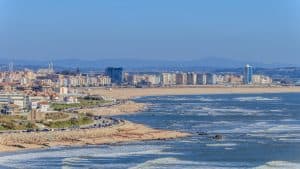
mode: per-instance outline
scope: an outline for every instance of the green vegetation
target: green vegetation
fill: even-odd
[[[34,129],[38,127],[33,123],[29,121],[27,121],[25,116],[22,116],[0,115],[0,130],[19,130]]]
[[[42,121],[38,122],[41,123],[50,128],[64,128],[75,127],[79,126],[93,123],[93,119],[83,114],[78,114],[78,118],[73,118],[63,121],[55,121],[56,120],[64,119],[69,117],[69,115],[70,114],[58,112],[60,113],[52,113],[46,114],[46,120]],[[26,116],[16,116],[0,115],[0,131],[3,130],[20,130],[37,129],[38,127],[33,122],[26,120]],[[54,121],[45,121],[47,120],[51,120],[50,119]]]
[[[62,128],[75,127],[79,126],[93,123],[93,121],[92,117],[86,115],[80,114],[78,114],[78,117],[74,118],[69,118],[70,114],[62,112],[58,112],[54,113],[46,113],[45,118],[45,120],[41,120],[36,123],[40,123],[46,126],[50,128]],[[36,124],[34,122],[28,121],[26,116],[12,115],[0,115],[0,130],[23,130],[34,129],[38,128]],[[105,100],[98,96],[85,96],[87,97],[80,98],[79,101],[81,103],[67,104],[55,103],[51,104],[52,108],[57,111],[61,111],[65,110],[69,108],[85,108],[102,105],[106,103],[110,103],[112,101],[109,101]]]
[[[79,117],[77,118],[72,118],[68,120],[64,121],[49,122],[45,123],[44,124],[49,127],[52,128],[62,128],[75,127],[77,126],[89,124],[93,122],[93,120],[89,117],[83,115],[79,115]]]
[[[69,108],[77,108],[81,107],[80,104],[81,103],[68,104],[56,103],[52,103],[51,106],[53,109],[53,110],[57,111],[61,111]]]
[[[0,125],[0,131],[3,130],[7,130],[4,126]]]
[[[52,113],[46,113],[45,118],[47,120],[51,120],[55,121],[56,120],[68,118],[70,115],[66,113],[60,112],[54,112]]]
[[[105,100],[101,99],[97,99],[88,97],[83,98],[79,99],[79,101],[80,103],[65,104],[61,103],[52,103],[51,106],[53,109],[54,110],[58,111],[62,111],[66,109],[73,108],[84,108],[94,106],[100,105],[102,104],[112,102],[110,101]]]

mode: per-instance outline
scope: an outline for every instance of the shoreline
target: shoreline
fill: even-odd
[[[138,124],[127,121],[123,122],[125,123],[105,128],[85,129],[81,129],[73,131],[65,131],[41,132],[23,133],[1,134],[0,141],[0,152],[13,152],[21,150],[38,149],[48,148],[62,146],[78,146],[104,144],[112,144],[124,142],[129,142],[150,140],[171,139],[185,137],[190,135],[190,133],[151,128],[142,124]],[[137,97],[150,96],[175,95],[185,95],[208,94],[244,94],[267,93],[300,93],[300,87],[275,87],[247,88],[245,87],[241,88],[215,87],[207,88],[209,87],[201,88],[188,88],[114,88],[110,91],[103,88],[97,88],[92,90],[90,93],[123,100],[130,100],[118,105],[89,109],[82,109],[79,111],[95,114],[93,115],[110,116],[121,115],[138,113],[146,108],[148,104],[142,103],[137,103],[131,100],[132,99]]]
[[[108,90],[104,88],[94,88],[88,93],[93,94],[100,95],[117,99],[126,100],[133,99],[138,97],[151,96],[176,95],[190,95],[213,94],[255,94],[278,93],[300,93],[300,86],[290,87],[233,87],[210,87],[207,86],[203,87],[175,87],[153,88],[112,88],[112,90]]]
[[[179,138],[190,136],[190,133],[159,129],[155,129],[145,125],[131,122],[129,121],[123,121],[125,122],[112,126],[103,128],[81,129],[69,131],[34,132],[28,133],[5,133],[0,135],[0,153],[11,152],[15,152],[23,150],[33,150],[64,146],[68,147],[77,146],[93,145],[110,144],[114,144],[126,142],[157,140],[163,140]],[[141,103],[137,103],[133,101],[125,101],[124,103],[107,107],[90,108],[82,109],[78,112],[83,112],[90,113],[94,115],[108,117],[112,116],[137,113],[147,108],[148,104]]]
[[[181,132],[166,130],[154,129],[144,125],[126,121],[122,124],[110,127],[98,129],[82,129],[74,131],[58,131],[50,132],[28,133],[24,133],[2,134],[0,138],[0,153],[9,152],[15,152],[21,150],[27,150],[40,149],[63,146],[79,146],[90,145],[109,144],[113,144],[125,142],[143,141],[152,140],[159,140],[172,139],[184,137],[188,136],[191,134]]]

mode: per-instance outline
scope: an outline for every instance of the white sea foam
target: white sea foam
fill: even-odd
[[[247,133],[247,135],[257,137],[279,138],[285,138],[289,137],[300,138],[300,125],[296,124],[283,124],[279,125],[270,121],[271,122],[265,121],[257,121],[259,122],[251,123],[235,123],[230,125],[229,123],[225,123],[223,124],[228,126],[224,129],[217,129],[212,132],[219,133]],[[218,122],[216,122],[212,124],[218,124]]]
[[[204,97],[200,97],[196,99],[200,100],[198,101],[207,102],[214,102],[221,101],[225,101],[225,99],[217,98],[208,98]]]
[[[234,100],[241,101],[278,101],[281,99],[277,97],[268,98],[259,96],[256,97],[240,97],[234,98]]]
[[[223,108],[217,108],[207,107],[203,107],[202,106],[201,111],[205,112],[209,115],[217,116],[236,115],[265,115],[262,110],[245,109],[237,107]]]
[[[206,146],[211,147],[233,147],[237,145],[236,143],[217,143],[215,144],[206,144]]]
[[[274,110],[270,110],[270,112],[283,112],[283,110],[277,109],[272,109]]]
[[[253,168],[256,169],[299,169],[300,167],[300,163],[296,163],[284,161],[270,161],[272,162],[268,162],[260,166]]]
[[[300,134],[300,125],[296,124],[285,124],[283,125],[277,125],[266,130],[266,132],[272,132],[270,133],[277,132],[299,132]]]
[[[223,149],[228,150],[233,150],[235,148],[231,147],[226,147]]]
[[[157,158],[159,159],[150,160],[143,163],[130,168],[131,169],[158,169],[158,168],[162,169],[167,168],[171,168],[175,169],[178,168],[182,168],[183,166],[187,166],[192,169],[194,168],[198,168],[199,164],[198,162],[186,161],[180,160],[176,158]]]
[[[216,121],[211,123],[216,124],[224,124],[222,125],[226,124],[224,125],[228,124],[232,124],[232,121]]]
[[[96,148],[88,147],[89,148],[61,149],[48,151],[30,152],[19,153],[0,157],[0,165],[17,168],[34,168],[35,163],[24,163],[27,161],[34,161],[38,163],[42,163],[46,165],[52,161],[39,161],[39,159],[48,158],[58,158],[65,159],[63,161],[66,166],[71,162],[84,160],[82,156],[94,157],[99,158],[114,158],[130,156],[135,155],[146,155],[151,154],[151,155],[155,154],[166,155],[178,155],[178,153],[168,152],[164,152],[163,150],[169,148],[165,146],[155,146],[149,145],[145,146],[141,145],[128,145],[124,146],[115,146],[108,148],[103,147],[101,148],[94,147]]]
[[[177,169],[183,169],[181,168],[190,169],[224,169],[241,168],[241,166],[249,165],[246,163],[223,162],[199,162],[183,160],[176,158],[170,157],[166,157],[164,158],[158,158],[153,160],[149,160],[141,164],[139,164],[130,168],[131,169],[170,169],[168,168]]]
[[[300,138],[279,138],[278,140],[280,141],[292,143],[299,143],[300,142]]]
[[[294,119],[283,119],[280,121],[287,122],[295,122],[299,120]]]

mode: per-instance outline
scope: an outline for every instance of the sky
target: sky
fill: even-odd
[[[41,0],[0,0],[0,59],[48,60],[53,59],[68,59],[72,58],[93,60],[110,59],[122,59],[179,60],[197,60],[212,57],[269,63],[282,63],[289,64],[300,63],[300,0],[168,0]]]

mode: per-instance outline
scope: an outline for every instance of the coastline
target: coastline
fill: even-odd
[[[128,142],[150,140],[179,138],[188,136],[191,134],[174,131],[154,129],[144,125],[125,121],[124,123],[109,127],[103,128],[87,129],[83,129],[68,131],[37,132],[25,133],[1,134],[0,141],[0,152],[11,152],[29,149],[38,149],[61,146],[77,146],[101,144],[111,144],[123,142]],[[183,88],[114,88],[110,91],[103,88],[95,88],[91,90],[91,94],[95,94],[122,100],[129,100],[124,102],[124,103],[108,107],[102,107],[90,109],[82,109],[81,112],[86,112],[102,116],[110,116],[136,113],[146,108],[148,104],[137,103],[129,99],[138,97],[149,96],[174,95],[184,95],[207,94],[239,94],[262,93],[291,93],[300,92],[300,87],[263,87],[249,88],[245,87],[241,88],[212,87],[196,88],[189,88],[185,87]]]
[[[0,138],[0,152],[12,152],[21,150],[32,149],[38,149],[61,146],[81,146],[85,145],[108,144],[112,144],[124,142],[143,141],[149,140],[168,139],[172,139],[176,138],[185,137],[189,135],[188,133],[184,133],[175,131],[161,130],[151,128],[141,124],[138,124],[126,121],[122,124],[110,127],[98,129],[83,129],[71,131],[58,131],[50,132],[28,133],[24,133],[2,134]]]
[[[22,150],[40,149],[63,146],[82,146],[87,145],[110,144],[114,144],[124,142],[128,142],[152,140],[159,140],[172,139],[184,137],[188,136],[191,134],[182,132],[158,129],[154,129],[145,125],[131,122],[129,121],[124,121],[121,123],[110,127],[100,128],[84,129],[80,129],[69,131],[34,132],[26,133],[9,133],[1,134],[0,139],[0,152],[14,152]],[[84,112],[99,116],[104,116],[108,117],[118,115],[129,114],[133,114],[146,109],[148,104],[141,103],[137,103],[133,101],[126,101],[121,104],[111,106],[107,107],[90,108],[84,109],[80,109],[79,112]]]

